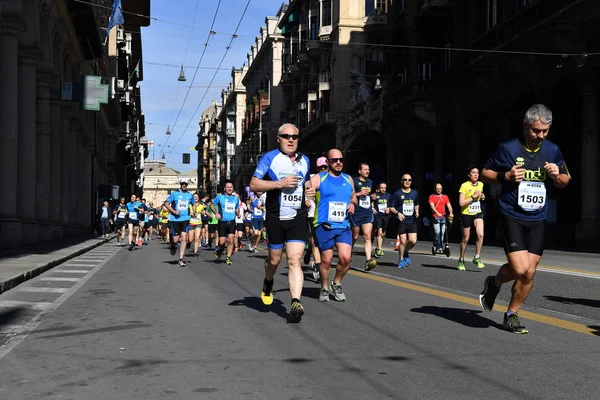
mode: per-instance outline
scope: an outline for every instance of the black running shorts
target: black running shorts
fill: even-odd
[[[474,220],[477,219],[483,219],[483,214],[481,211],[480,213],[473,215],[460,214],[460,220],[462,228],[470,228],[475,225],[474,224]]]
[[[542,256],[544,248],[545,224],[545,220],[537,221],[532,221],[522,220],[506,215],[500,214],[499,219],[499,223],[504,241],[504,249],[507,254],[513,252],[525,250],[532,254]]]
[[[268,236],[268,245],[269,249],[282,249],[284,244],[288,242],[299,242],[306,243],[307,239],[307,228],[306,215],[302,215],[290,220],[281,220],[274,218],[269,218],[267,213],[266,225],[266,229]]]
[[[189,224],[189,220],[186,220],[182,221],[170,221],[171,236],[179,236],[182,232],[185,233],[187,232],[187,228]]]
[[[397,233],[401,235],[406,234],[415,233],[416,235],[417,231],[417,226],[416,222],[410,223],[406,223],[400,222],[397,227]]]
[[[383,233],[387,232],[388,223],[389,221],[389,217],[385,216],[375,215],[374,219],[374,223],[375,227],[376,230],[381,229]]]
[[[229,235],[235,235],[236,227],[235,221],[219,221],[218,225],[218,229],[219,237],[225,237]]]

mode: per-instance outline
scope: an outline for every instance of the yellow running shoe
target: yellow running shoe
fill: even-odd
[[[460,260],[459,259],[458,266],[458,270],[461,271],[465,271],[466,269],[464,261]]]
[[[481,262],[481,258],[479,257],[475,257],[473,258],[473,262],[477,267],[477,268],[481,269],[485,267],[485,265]]]
[[[264,305],[271,305],[273,302],[273,295],[274,297],[273,290],[273,281],[267,281],[265,277],[265,279],[263,283],[263,288],[261,294],[261,299]]]

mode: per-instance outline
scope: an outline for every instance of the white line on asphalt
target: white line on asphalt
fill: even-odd
[[[91,263],[95,263],[99,262],[104,261],[104,258],[100,259],[96,259],[80,258],[79,257],[75,259],[75,261],[80,262]]]
[[[18,308],[16,307],[30,308],[36,310],[42,310],[51,305],[53,303],[47,302],[30,302],[26,301],[6,300],[0,300],[0,307],[9,308]]]
[[[86,274],[92,270],[55,270],[51,272],[62,273],[71,273]]]
[[[68,288],[62,288],[40,287],[34,287],[30,286],[24,287],[18,286],[16,289],[20,291],[31,292],[35,292],[56,293],[66,293],[68,290]]]
[[[32,332],[33,332],[42,321],[41,317],[54,311],[59,307],[67,300],[78,290],[101,268],[111,259],[109,258],[97,266],[72,287],[65,293],[61,295],[58,299],[51,303],[44,303],[49,305],[42,310],[42,311],[31,320],[15,335],[13,339],[0,348],[0,360],[17,346]]]
[[[600,279],[600,275],[598,275],[582,272],[570,271],[558,270],[545,267],[538,267],[538,271],[549,272],[559,274],[567,275],[576,276],[595,279]]]
[[[61,281],[66,282],[77,282],[82,279],[80,278],[69,278],[63,277],[65,278],[59,277],[39,277],[38,280],[46,281],[59,282]]]
[[[69,263],[62,266],[75,267],[87,267],[91,268],[98,264],[99,263],[93,264],[89,264],[73,263]]]

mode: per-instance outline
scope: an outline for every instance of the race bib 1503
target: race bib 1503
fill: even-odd
[[[543,182],[522,181],[519,185],[518,194],[518,205],[525,211],[536,211],[542,209],[546,201],[546,188]]]

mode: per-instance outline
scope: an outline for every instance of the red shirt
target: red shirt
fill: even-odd
[[[433,194],[429,196],[429,203],[433,203],[437,212],[443,216],[445,216],[446,204],[450,203],[448,196],[444,194],[439,195]],[[434,214],[433,217],[440,217],[436,214]]]

